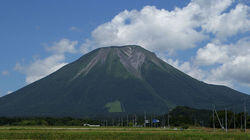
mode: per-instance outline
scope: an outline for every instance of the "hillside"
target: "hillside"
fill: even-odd
[[[115,46],[97,49],[83,56],[74,62],[63,67],[50,75],[27,86],[15,92],[0,98],[0,116],[46,116],[61,117],[65,116],[78,117],[93,117],[102,116],[113,114],[142,113],[145,111],[149,113],[167,113],[169,109],[179,106],[186,106],[205,109],[211,109],[214,103],[218,109],[233,105],[237,108],[241,109],[243,99],[248,96],[225,86],[211,85],[197,80],[183,73],[160,59],[153,53],[139,46],[131,45],[118,47]]]

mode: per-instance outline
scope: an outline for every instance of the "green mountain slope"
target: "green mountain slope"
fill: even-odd
[[[131,46],[99,48],[85,55],[76,61],[63,67],[50,75],[27,86],[15,92],[0,98],[0,116],[53,116],[60,117],[64,116],[81,117],[95,117],[115,114],[120,113],[142,113],[145,111],[149,113],[166,113],[170,109],[180,105],[198,108],[210,109],[214,103],[218,108],[235,105],[241,107],[243,98],[249,96],[224,86],[210,85],[199,81],[185,74],[161,60],[153,53],[146,50],[141,47],[130,45]]]

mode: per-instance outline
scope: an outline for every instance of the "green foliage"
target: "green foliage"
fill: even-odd
[[[214,132],[202,130],[192,130],[184,131],[186,130],[180,131],[174,131],[163,129],[153,128],[155,129],[149,128],[151,129],[143,128],[102,128],[86,129],[76,128],[72,129],[67,127],[59,127],[62,129],[57,129],[57,127],[43,128],[39,127],[31,128],[33,127],[11,128],[6,128],[2,127],[0,130],[0,139],[41,139],[52,140],[57,139],[64,140],[75,139],[94,140],[94,139],[109,140],[159,140],[157,139],[164,140],[245,140],[250,139],[250,133],[243,133],[238,131],[234,132],[227,133],[218,131]]]
[[[45,118],[40,117],[38,118],[34,117],[30,118],[16,118],[18,117],[12,118],[0,117],[0,125],[3,126],[83,126],[83,124],[92,124],[104,126],[133,126],[134,119],[136,118],[136,122],[138,126],[143,126],[145,121],[145,116],[141,114],[127,114],[125,115],[119,114],[116,115],[118,116],[100,117],[98,119],[92,118],[92,119],[70,118],[72,117],[59,118],[43,117]],[[186,130],[190,126],[196,126],[213,127],[212,116],[212,110],[204,110],[191,108],[183,106],[178,106],[168,114],[160,115],[151,114],[147,114],[146,117],[150,122],[146,127],[161,127],[168,126],[168,115],[170,122],[170,126],[179,127]],[[241,128],[241,119],[244,119],[243,113],[236,113],[235,116],[236,128]],[[233,113],[228,110],[228,128],[234,128],[233,117]],[[220,119],[221,119],[222,125],[224,125],[223,121],[225,113],[224,111],[217,111]],[[157,119],[161,121],[155,125],[151,123],[152,119]],[[247,128],[250,128],[250,116],[247,116]],[[216,117],[215,123],[216,128],[220,128],[219,122]],[[242,120],[242,124],[244,124],[244,120]]]
[[[0,120],[0,125],[3,126],[7,125],[14,126],[81,126],[86,123],[87,124],[100,124],[102,123],[98,120],[97,120],[91,119],[93,120],[88,119],[70,118],[71,117],[61,118],[51,118],[47,117],[43,118],[39,117],[40,118],[9,118],[1,117]]]
[[[121,107],[120,101],[117,100],[117,101],[107,103],[107,104],[104,106],[108,108],[109,112],[122,112],[122,108]]]
[[[189,128],[189,126],[187,125],[185,125],[180,128],[183,128],[184,130]]]
[[[175,126],[191,125],[194,126],[209,126],[210,120],[209,122],[209,118],[212,113],[210,110],[198,109],[191,108],[184,106],[178,106],[172,110],[169,114],[170,118],[170,123]]]

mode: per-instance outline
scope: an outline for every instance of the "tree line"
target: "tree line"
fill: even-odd
[[[209,110],[201,109],[196,109],[188,107],[182,106],[178,106],[172,110],[167,114],[160,115],[152,114],[139,114],[141,115],[132,114],[124,115],[120,116],[118,115],[114,117],[106,117],[95,119],[97,118],[81,118],[63,117],[59,118],[53,117],[0,117],[0,125],[2,126],[6,125],[13,126],[83,126],[84,124],[88,124],[104,126],[122,126],[126,127],[130,126],[145,127],[166,127],[170,126],[177,127],[182,126],[180,127],[187,126],[196,126],[213,127],[215,123],[215,128],[220,128],[221,126],[225,126],[225,110],[221,110],[217,111],[217,115],[215,115],[213,120],[213,111]],[[236,113],[232,111],[228,110],[227,113],[227,124],[228,128],[244,128],[244,112]],[[250,116],[247,115],[246,121],[246,125],[249,129],[250,125]],[[153,122],[153,120],[157,120],[160,122]]]

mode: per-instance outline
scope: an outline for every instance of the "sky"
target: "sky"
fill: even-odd
[[[250,1],[246,0],[133,0],[107,0],[103,1],[97,0],[76,0],[72,1],[66,0],[0,0],[0,96],[4,96],[48,75],[65,65],[76,60],[83,55],[97,48],[102,47],[118,45],[139,45],[151,51],[156,53],[158,57],[189,75],[197,79],[210,84],[214,84],[225,85],[242,92],[250,94]]]

